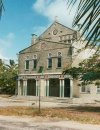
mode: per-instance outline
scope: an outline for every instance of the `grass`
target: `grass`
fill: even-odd
[[[98,124],[100,125],[100,107],[88,107],[90,106],[86,107],[88,106],[82,107],[76,107],[60,108],[47,108],[41,109],[41,113],[40,114],[37,108],[29,107],[18,107],[14,106],[16,107],[0,107],[0,115],[6,115],[13,116],[11,115],[17,116],[21,116],[25,115],[34,117],[38,116],[47,118],[45,117],[47,117],[51,119],[59,118],[61,119],[70,120],[77,121],[83,123]]]
[[[0,97],[4,98],[8,98],[12,96],[13,95],[1,94],[0,93]]]

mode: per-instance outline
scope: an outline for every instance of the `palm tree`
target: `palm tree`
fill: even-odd
[[[3,0],[0,0],[0,19],[2,14],[2,9],[4,8],[3,5]]]
[[[86,48],[87,46],[88,45],[92,45],[92,47],[97,46],[98,46],[98,50],[100,47],[100,35],[99,37],[100,33],[100,9],[99,5],[100,7],[100,1],[98,0],[80,0],[79,3],[76,14],[73,21],[73,27],[80,25],[82,25],[78,28],[80,29],[78,30],[82,32],[81,36],[83,36],[84,34],[85,40],[87,41]],[[67,0],[67,1],[69,5],[69,6],[73,6],[78,0]]]

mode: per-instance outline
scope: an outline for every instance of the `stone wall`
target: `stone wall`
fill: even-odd
[[[42,42],[40,42],[32,46],[30,50],[29,49],[24,51],[20,53],[19,58],[19,74],[33,74],[38,73],[39,67],[42,66],[44,67],[44,71],[42,72],[47,73],[49,73],[62,72],[64,68],[68,65],[71,65],[72,61],[72,58],[70,52],[69,54],[70,49],[70,45],[62,44],[60,42],[60,44],[52,42],[45,42],[47,41],[43,42],[44,45],[45,43],[45,45],[44,49],[40,49]],[[61,52],[62,54],[62,66],[61,68],[57,68],[57,52]],[[50,69],[48,69],[48,62],[47,64],[48,58],[48,53],[51,53],[52,55],[52,68]],[[32,60],[34,55],[37,55],[37,60],[38,62],[37,67],[34,71],[33,68],[33,60]],[[30,63],[30,67],[29,71],[26,71],[25,68],[25,61],[28,56],[29,58]]]

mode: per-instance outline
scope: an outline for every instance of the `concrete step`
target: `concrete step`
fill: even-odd
[[[63,103],[72,103],[72,98],[66,97],[67,98],[53,97],[41,97],[43,96],[40,97],[41,101],[46,102],[50,102]],[[37,96],[12,96],[14,97],[10,97],[10,99],[17,100],[30,101],[38,101],[39,99],[39,97]]]

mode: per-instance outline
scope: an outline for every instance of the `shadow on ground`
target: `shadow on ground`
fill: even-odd
[[[77,107],[68,107],[67,110],[69,109],[69,110],[83,112],[93,112],[97,113],[100,112],[100,107],[87,106],[79,106]],[[64,107],[64,109],[65,109],[65,108]]]

